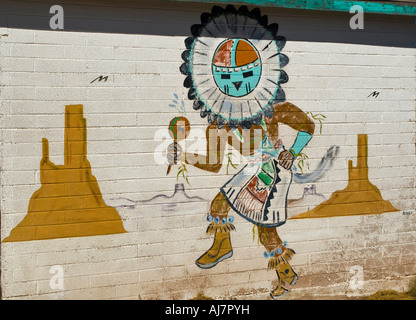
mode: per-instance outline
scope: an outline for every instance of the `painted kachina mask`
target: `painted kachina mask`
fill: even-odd
[[[263,116],[272,117],[274,104],[285,100],[285,95],[280,85],[288,81],[288,76],[282,69],[288,62],[288,58],[281,52],[286,42],[285,38],[277,35],[278,24],[268,24],[267,16],[262,16],[258,8],[249,11],[245,5],[237,9],[229,4],[225,9],[217,6],[213,7],[211,13],[202,13],[201,18],[201,24],[191,26],[192,37],[185,39],[186,50],[181,54],[184,61],[179,70],[186,76],[184,86],[189,89],[188,98],[194,101],[193,106],[195,110],[199,110],[201,117],[206,118],[209,123],[216,121],[218,128],[222,128],[226,123],[233,129],[239,125],[248,129],[252,124],[256,125],[260,124]]]
[[[221,92],[232,97],[242,97],[249,94],[255,89],[261,78],[261,63],[259,55],[256,49],[248,40],[238,39],[232,39],[221,43],[214,55],[214,60],[212,66],[212,70],[215,82]]]

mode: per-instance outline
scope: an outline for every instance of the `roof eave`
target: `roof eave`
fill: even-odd
[[[416,3],[391,2],[393,1],[386,2],[380,1],[355,1],[333,0],[230,0],[170,0],[168,1],[185,2],[193,2],[217,4],[229,4],[252,5],[263,7],[276,7],[294,9],[312,10],[321,11],[327,11],[350,12],[351,6],[358,5],[362,7],[365,13],[380,14],[397,15],[416,16]]]

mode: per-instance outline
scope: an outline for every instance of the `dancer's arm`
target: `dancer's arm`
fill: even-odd
[[[283,103],[279,103],[274,106],[274,114],[271,119],[267,118],[265,120],[268,130],[270,136],[273,141],[278,139],[278,123],[286,124],[298,132],[297,136],[294,143],[290,149],[280,152],[279,159],[280,163],[285,169],[289,169],[292,167],[294,159],[300,154],[303,149],[311,139],[315,129],[315,125],[313,121],[309,116],[296,106],[288,101]]]
[[[222,162],[224,155],[225,143],[221,133],[226,133],[229,131],[228,127],[220,131],[217,127],[215,123],[208,125],[206,132],[207,153],[206,155],[202,155],[194,153],[189,153],[185,152],[185,163],[192,165],[200,169],[211,172],[215,173],[219,172],[222,166]]]

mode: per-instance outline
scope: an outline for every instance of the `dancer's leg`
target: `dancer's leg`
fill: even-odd
[[[196,262],[197,266],[204,269],[211,268],[218,264],[220,262],[232,256],[233,252],[230,237],[230,231],[235,229],[233,223],[233,217],[229,215],[230,207],[224,195],[220,192],[213,200],[211,203],[210,212],[207,217],[209,224],[206,232],[211,235],[214,235],[214,241],[210,249],[207,250]]]
[[[269,258],[268,267],[270,269],[275,269],[278,277],[278,286],[271,293],[272,298],[276,298],[281,296],[289,291],[282,286],[283,281],[292,285],[296,283],[297,275],[293,270],[288,261],[294,256],[295,252],[291,249],[286,247],[278,234],[276,228],[259,227],[259,235],[260,241],[266,249],[265,256]]]

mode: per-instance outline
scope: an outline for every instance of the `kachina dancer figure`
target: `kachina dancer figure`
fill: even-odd
[[[185,162],[206,171],[217,173],[221,169],[227,144],[235,148],[247,161],[243,168],[221,188],[216,197],[212,200],[207,218],[209,224],[206,232],[214,236],[213,245],[196,260],[196,265],[207,270],[233,255],[230,233],[234,228],[232,210],[250,222],[258,226],[259,240],[266,249],[264,256],[269,259],[268,268],[275,269],[278,277],[278,286],[270,293],[274,299],[289,291],[281,285],[287,283],[293,285],[296,281],[297,275],[289,263],[295,253],[280,239],[276,228],[284,224],[287,218],[287,196],[293,175],[292,169],[294,161],[311,139],[315,128],[313,120],[305,113],[292,103],[285,101],[285,96],[280,84],[288,81],[288,76],[282,69],[288,62],[288,58],[280,52],[286,42],[285,37],[277,36],[278,24],[268,24],[266,16],[261,16],[259,8],[249,11],[244,5],[237,10],[232,6],[227,6],[225,9],[215,6],[210,13],[202,13],[201,24],[192,26],[191,30],[193,35],[185,40],[186,49],[182,56],[185,61],[179,69],[186,77],[183,85],[189,89],[188,98],[194,101],[193,106],[209,124],[206,131],[207,155],[184,153]],[[279,136],[279,124],[284,124],[298,132],[293,144],[286,148]]]

